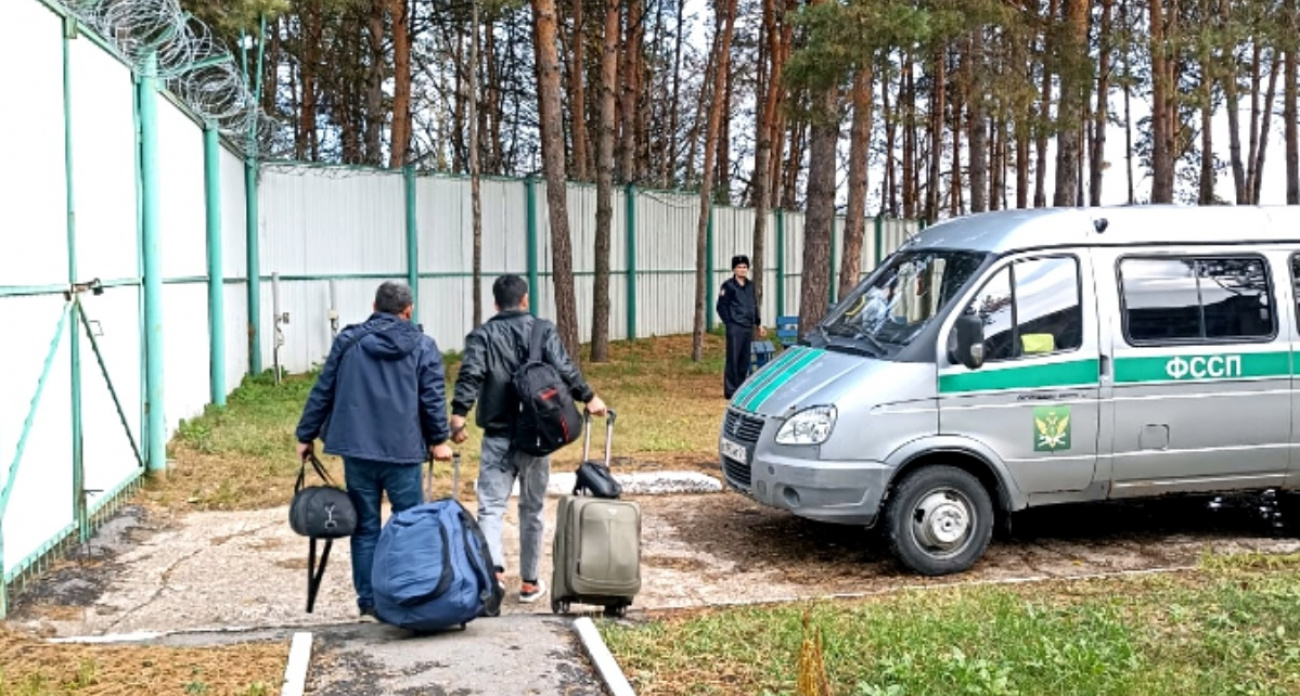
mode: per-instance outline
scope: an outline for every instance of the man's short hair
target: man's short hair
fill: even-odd
[[[375,311],[395,315],[400,314],[413,305],[413,295],[409,287],[402,283],[389,281],[381,284],[376,292],[374,304]]]
[[[503,310],[516,309],[521,306],[524,297],[530,291],[527,282],[518,275],[507,274],[499,277],[495,280],[492,289],[495,302],[498,308]]]

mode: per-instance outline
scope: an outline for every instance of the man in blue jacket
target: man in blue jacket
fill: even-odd
[[[381,500],[386,491],[394,514],[423,503],[422,464],[430,454],[439,461],[452,460],[445,394],[445,372],[440,351],[433,339],[412,323],[413,299],[411,290],[403,284],[386,282],[378,288],[370,318],[362,324],[348,326],[338,335],[305,406],[296,431],[299,458],[307,458],[317,437],[324,439],[326,453],[343,457],[347,492],[358,513],[357,529],[351,538],[352,575],[361,616],[374,616],[371,576],[374,552],[381,530]]]

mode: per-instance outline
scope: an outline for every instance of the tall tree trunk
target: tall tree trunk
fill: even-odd
[[[1244,166],[1242,158],[1240,128],[1240,82],[1236,43],[1233,36],[1226,29],[1231,23],[1232,3],[1228,0],[1219,0],[1218,4],[1217,21],[1222,39],[1219,49],[1220,82],[1225,98],[1229,127],[1230,151],[1230,163],[1233,175],[1235,202],[1238,206],[1248,203],[1248,192]]]
[[[572,253],[568,221],[560,68],[557,47],[557,17],[555,0],[532,0],[536,73],[538,78],[539,126],[551,233],[553,281],[557,329],[564,348],[575,362],[580,361],[578,327]]]
[[[580,181],[590,181],[589,162],[586,100],[585,87],[585,51],[584,0],[572,0],[573,34],[568,75],[569,89],[570,115],[573,143],[573,165],[575,178]]]
[[[307,0],[305,12],[307,28],[301,79],[303,97],[301,117],[301,132],[306,141],[299,156],[314,161],[319,160],[319,141],[317,125],[317,90],[316,71],[320,63],[320,57],[322,33],[322,21],[319,0]]]
[[[916,133],[914,75],[914,64],[911,54],[905,54],[900,77],[900,99],[899,104],[903,112],[903,153],[902,157],[903,215],[905,219],[913,219],[917,216],[914,184],[916,163]],[[803,272],[802,284],[808,283],[806,265]],[[810,197],[812,174],[810,170]]]
[[[761,94],[761,105],[756,130],[756,146],[752,181],[755,212],[752,240],[751,269],[757,303],[761,308],[765,286],[766,223],[770,207],[769,200],[772,191],[770,174],[773,133],[773,127],[776,120],[776,105],[779,92],[783,89],[783,64],[780,53],[780,39],[775,21],[775,0],[764,0],[762,12],[763,18],[763,32],[769,66],[759,65],[759,70],[767,70]],[[784,250],[777,249],[778,255]]]
[[[365,137],[365,163],[379,167],[382,161],[382,139],[385,116],[383,106],[383,87],[386,59],[384,47],[385,25],[384,19],[386,0],[372,0],[367,18],[368,58],[368,67],[366,80]]]
[[[393,28],[394,58],[394,94],[392,130],[389,168],[398,168],[406,163],[411,137],[411,104],[412,82],[411,60],[412,40],[408,0],[392,0],[391,9]]]
[[[811,128],[807,204],[803,247],[799,325],[803,331],[810,330],[824,318],[829,298],[830,266],[835,200],[836,147],[839,135],[838,86],[833,86],[815,97]]]
[[[663,186],[667,189],[676,179],[676,169],[678,165],[679,148],[678,139],[680,103],[681,67],[682,58],[684,11],[685,0],[678,0],[676,10],[671,104],[669,118],[669,140],[668,157],[664,164]]]
[[[721,123],[718,145],[717,166],[713,198],[718,205],[729,205],[731,197],[731,150],[730,146],[731,138],[730,126],[732,118],[724,118]],[[723,90],[723,114],[731,114],[731,108],[734,82],[730,70],[722,76],[725,86]]]
[[[636,137],[638,113],[641,107],[639,103],[640,92],[638,82],[638,62],[644,5],[642,0],[629,0],[625,29],[627,38],[625,49],[620,55],[621,62],[620,69],[623,87],[621,115],[621,173],[624,181],[634,181],[638,179],[636,155],[637,147]]]
[[[1261,123],[1257,134],[1252,134],[1252,138],[1258,138],[1259,143],[1257,152],[1252,164],[1254,168],[1254,176],[1252,182],[1252,203],[1258,205],[1261,199],[1261,192],[1264,168],[1271,129],[1271,123],[1278,79],[1281,71],[1281,52],[1274,50],[1272,56],[1268,87],[1264,99]]]
[[[970,98],[966,72],[962,66],[957,65],[957,74],[959,84],[954,87],[954,100],[948,114],[950,120],[949,128],[953,135],[952,166],[950,178],[949,205],[949,216],[954,218],[962,214],[964,207],[963,192],[964,188],[962,156],[962,148],[964,128],[963,118]]]
[[[981,213],[987,211],[988,171],[986,133],[987,132],[986,97],[984,86],[985,54],[984,29],[978,26],[971,34],[968,55],[965,60],[966,80],[970,88],[968,105],[969,149],[969,178],[971,194],[971,213]]]
[[[1097,82],[1096,107],[1093,121],[1091,147],[1089,158],[1090,172],[1089,185],[1090,205],[1096,207],[1102,205],[1102,190],[1105,167],[1105,154],[1106,134],[1108,123],[1110,85],[1109,81],[1112,58],[1112,29],[1114,0],[1101,0],[1102,12],[1098,43],[1100,47]]]
[[[714,69],[712,76],[712,91],[705,142],[704,161],[701,171],[702,176],[696,245],[695,297],[692,354],[692,360],[699,363],[703,358],[703,338],[705,330],[706,295],[707,291],[707,231],[710,212],[710,196],[725,92],[725,76],[729,71],[732,40],[734,33],[738,0],[725,0],[723,20],[720,24],[721,36],[715,44]]]
[[[927,174],[926,218],[931,221],[938,220],[941,201],[939,187],[943,139],[944,113],[946,108],[945,101],[947,82],[946,48],[940,48],[934,55],[934,73],[931,82],[931,109],[929,126],[931,143],[929,157],[929,170]],[[857,119],[855,115],[853,128],[857,128]]]
[[[1133,162],[1134,154],[1132,139],[1131,88],[1133,77],[1131,62],[1132,46],[1127,46],[1123,53],[1124,67],[1124,112],[1127,203],[1131,205],[1135,203],[1134,166]],[[1121,0],[1121,22],[1127,32],[1130,28],[1128,9],[1130,0]]]
[[[887,208],[892,217],[898,217],[898,193],[896,175],[897,158],[896,154],[898,119],[898,109],[897,105],[891,110],[890,98],[889,81],[887,74],[882,79],[882,112],[884,117],[886,142],[885,146],[886,158],[886,163],[883,183],[886,189],[882,197],[882,208]],[[887,57],[883,65],[888,66]]]
[[[1078,172],[1081,146],[1079,125],[1075,122],[1083,112],[1085,81],[1083,76],[1084,62],[1087,58],[1087,24],[1089,0],[1065,0],[1065,30],[1062,35],[1061,52],[1066,61],[1061,72],[1061,97],[1058,110],[1056,179],[1053,206],[1066,207],[1075,205],[1079,183]]]
[[[1053,72],[1051,66],[1051,56],[1056,47],[1050,46],[1046,28],[1055,23],[1059,7],[1059,0],[1050,0],[1044,20],[1044,34],[1042,38],[1042,50],[1040,56],[1041,66],[1041,99],[1037,122],[1036,160],[1034,207],[1047,207],[1046,191],[1047,157],[1048,143],[1051,119],[1052,85]]]
[[[839,289],[836,296],[842,298],[848,295],[857,284],[862,272],[862,248],[865,231],[868,172],[873,103],[872,85],[873,79],[873,63],[869,60],[863,62],[854,77],[852,92],[853,118],[851,127],[848,184],[848,196],[841,262]],[[931,185],[937,185],[937,174]]]
[[[1286,51],[1284,95],[1284,112],[1286,155],[1286,196],[1288,205],[1300,205],[1300,134],[1298,130],[1297,117],[1297,71],[1298,67],[1296,35],[1300,28],[1297,24],[1297,0],[1287,0],[1284,5],[1291,43]]]
[[[470,53],[468,70],[469,112],[469,125],[470,131],[468,147],[469,170],[471,183],[473,255],[472,262],[472,325],[476,328],[482,324],[484,312],[482,286],[482,222],[480,164],[480,125],[478,117],[479,89],[478,83],[479,63],[479,0],[471,0]]]
[[[600,109],[599,113],[595,255],[596,274],[594,287],[591,356],[592,362],[604,362],[608,360],[610,297],[610,267],[613,209],[614,142],[616,135],[616,93],[619,83],[617,71],[619,61],[618,57],[620,10],[620,0],[604,0],[605,14],[599,95]]]
[[[1256,161],[1258,156],[1259,136],[1261,79],[1262,73],[1262,48],[1258,37],[1251,37],[1252,47],[1250,93],[1251,115],[1248,133],[1249,143],[1249,150],[1246,160],[1246,203],[1254,203],[1254,183],[1257,176]]]
[[[1202,40],[1198,42],[1198,56],[1201,67],[1200,103],[1201,117],[1201,149],[1198,198],[1199,205],[1205,206],[1214,204],[1216,177],[1212,138],[1213,100],[1213,90],[1216,68],[1211,59],[1212,54],[1210,36],[1201,36]],[[1200,13],[1204,21],[1211,22],[1211,0],[1200,0]]]
[[[1174,184],[1174,154],[1172,146],[1172,131],[1171,116],[1177,115],[1171,111],[1174,87],[1171,83],[1164,8],[1163,0],[1149,0],[1150,36],[1150,50],[1153,86],[1152,129],[1153,142],[1152,159],[1152,203],[1172,203]]]

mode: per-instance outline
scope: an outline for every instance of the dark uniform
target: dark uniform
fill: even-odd
[[[716,311],[726,327],[726,363],[724,375],[724,395],[729,401],[748,376],[751,362],[751,346],[754,328],[761,323],[753,282],[740,283],[733,277],[723,283],[716,304]]]

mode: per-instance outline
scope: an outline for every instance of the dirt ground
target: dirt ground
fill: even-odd
[[[727,493],[638,497],[643,513],[643,588],[631,609],[636,612],[886,591],[906,586],[1074,577],[1112,572],[1186,567],[1205,554],[1253,550],[1280,553],[1300,550],[1298,539],[1273,534],[1268,526],[1243,508],[1214,512],[1196,500],[1063,507],[1017,515],[1012,538],[995,540],[984,558],[971,572],[929,580],[899,570],[877,535],[861,529],[815,523],[760,506],[735,493]],[[142,631],[351,623],[356,618],[346,542],[335,546],[314,614],[305,613],[306,542],[288,529],[286,508],[252,512],[205,512],[170,518],[130,507],[100,537],[97,555],[65,564],[19,598],[12,623],[44,635],[62,636]],[[510,587],[504,613],[551,613],[548,600],[530,605],[517,604],[517,524],[513,508],[508,515],[505,542]],[[554,529],[555,496],[547,504],[548,534]],[[542,572],[551,568],[548,537]]]

